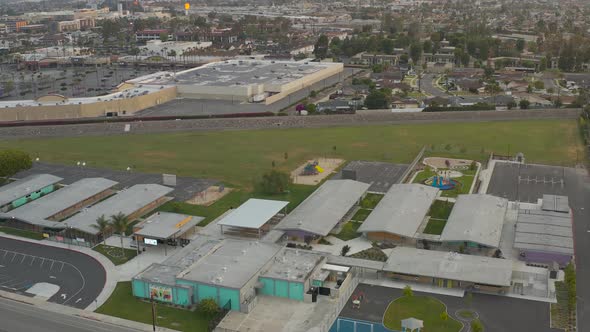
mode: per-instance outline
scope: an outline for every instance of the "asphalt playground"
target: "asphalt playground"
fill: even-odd
[[[88,307],[98,296],[106,283],[106,273],[102,265],[93,258],[76,251],[0,237],[0,289],[6,291],[28,296],[35,296],[27,292],[34,284],[45,283],[58,286],[59,290],[48,299],[48,301],[81,309]]]
[[[405,164],[394,164],[382,162],[362,161],[351,161],[342,169],[356,171],[357,181],[370,184],[369,192],[386,193],[393,184],[399,183],[403,174],[407,169],[409,165]],[[334,179],[342,179],[342,171],[341,171],[334,175]]]
[[[127,188],[137,184],[163,184],[162,174],[143,173],[134,171],[116,170],[73,165],[55,164],[40,162],[34,162],[31,169],[20,172],[13,177],[18,178],[23,178],[30,175],[43,173],[47,173],[64,178],[61,183],[66,184],[70,184],[84,178],[102,177],[119,182],[118,186],[121,188]],[[177,176],[175,189],[170,195],[179,201],[185,201],[191,199],[198,193],[213,185],[218,184],[217,180]]]
[[[542,198],[543,194],[568,195],[568,182],[566,178],[566,168],[562,167],[530,164],[524,164],[497,162],[495,165],[487,192],[489,194],[506,198],[511,201],[536,203],[538,199]]]
[[[473,293],[471,304],[463,298],[414,291],[414,296],[430,296],[436,298],[444,303],[450,316],[456,318],[456,311],[463,309],[468,309],[477,312],[480,320],[483,324],[486,331],[503,332],[525,331],[546,332],[556,332],[561,330],[549,328],[549,303],[524,300],[487,294]],[[393,288],[363,284],[359,284],[351,297],[341,312],[339,318],[371,322],[382,324],[383,316],[390,302],[402,296],[402,290]],[[353,308],[352,299],[357,297],[362,294],[361,308]]]

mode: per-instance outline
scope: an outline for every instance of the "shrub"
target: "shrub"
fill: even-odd
[[[257,191],[261,193],[274,194],[282,193],[288,190],[291,183],[291,178],[287,173],[276,170],[272,170],[264,174],[255,183],[255,187]]]
[[[211,317],[215,315],[220,311],[219,307],[216,302],[213,298],[206,298],[201,301],[198,305],[198,310],[203,314],[207,316]]]
[[[348,245],[344,245],[341,250],[341,256],[346,256],[350,250],[352,248]]]
[[[406,297],[412,297],[413,295],[413,291],[410,285],[406,285],[403,290],[403,296]]]

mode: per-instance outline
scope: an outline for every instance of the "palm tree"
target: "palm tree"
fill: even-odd
[[[117,213],[119,214],[113,215],[111,217],[111,222],[110,224],[114,231],[119,234],[121,243],[121,250],[124,255],[123,236],[127,227],[128,221],[128,219],[126,215],[121,212]]]
[[[91,226],[96,229],[102,234],[103,238],[103,244],[106,245],[106,232],[110,229],[111,225],[110,222],[103,214],[103,215],[102,215],[96,219],[96,223]]]

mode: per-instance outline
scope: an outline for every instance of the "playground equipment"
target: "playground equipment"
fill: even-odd
[[[457,181],[450,178],[450,172],[439,172],[438,174],[431,177],[425,180],[423,184],[438,188],[441,190],[450,190],[455,188],[461,184]]]
[[[304,168],[301,174],[301,175],[305,176],[314,175],[318,175],[319,173],[323,173],[324,169],[319,166],[319,162],[317,161],[313,161],[315,162],[308,163]]]

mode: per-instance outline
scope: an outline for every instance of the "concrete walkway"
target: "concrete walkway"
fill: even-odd
[[[409,285],[410,285],[413,291],[423,292],[428,293],[451,296],[458,297],[464,297],[464,290],[456,288],[444,288],[427,285],[423,284],[413,283],[408,283],[391,280],[383,279],[361,279],[360,283],[386,287],[391,288],[402,289]]]

